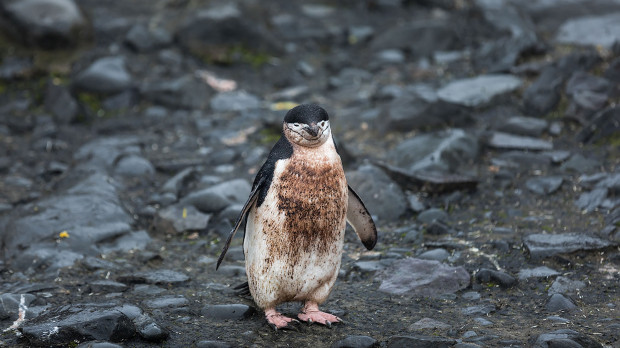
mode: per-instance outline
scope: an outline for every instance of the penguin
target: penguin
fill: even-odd
[[[320,311],[319,307],[328,297],[338,276],[342,256],[346,223],[351,225],[368,251],[373,249],[377,240],[377,231],[374,221],[361,199],[347,183],[341,160],[332,137],[328,114],[322,107],[312,104],[303,104],[290,109],[284,117],[281,137],[274,146],[255,178],[250,195],[226,241],[217,262],[216,269],[220,266],[232,239],[245,219],[245,230],[243,246],[249,291],[258,307],[264,311],[267,322],[276,330],[286,328],[293,319],[278,312],[275,306],[287,302],[303,302],[303,306],[297,317],[302,321],[330,326],[342,320],[331,314]]]

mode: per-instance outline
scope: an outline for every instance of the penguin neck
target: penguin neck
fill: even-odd
[[[336,150],[333,140],[330,135],[329,138],[322,144],[318,146],[314,147],[308,147],[292,143],[291,144],[293,148],[293,157],[308,159],[312,161],[321,161],[330,162],[335,160],[340,161],[340,158]]]

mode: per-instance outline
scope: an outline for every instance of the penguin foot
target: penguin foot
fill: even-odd
[[[301,312],[298,314],[298,318],[303,321],[307,322],[311,324],[316,322],[317,323],[325,325],[330,328],[332,323],[343,322],[340,318],[331,314],[323,312],[318,310],[318,304],[308,301],[305,305]]]
[[[279,329],[289,328],[288,323],[296,320],[285,316],[278,312],[274,309],[266,309],[265,312],[265,316],[267,321],[269,325],[277,331]]]

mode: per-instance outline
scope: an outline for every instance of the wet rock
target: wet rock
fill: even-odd
[[[571,348],[575,347],[594,348],[603,348],[603,346],[595,340],[585,335],[570,329],[561,329],[539,335],[534,344],[533,348],[540,348],[563,347]]]
[[[371,42],[369,48],[373,52],[377,52],[386,49],[392,49],[411,50],[416,57],[430,56],[434,51],[451,51],[459,48],[459,42],[458,35],[453,25],[446,24],[447,18],[440,20],[420,20],[401,25],[397,25],[377,35]],[[416,43],[410,42],[412,37],[416,37]]]
[[[541,266],[531,269],[523,269],[519,271],[518,276],[518,280],[525,280],[531,278],[544,278],[561,274],[556,271],[545,266]]]
[[[399,186],[382,171],[376,167],[371,165],[363,165],[355,171],[346,173],[349,184],[361,198],[364,203],[371,213],[379,218],[377,220],[393,221],[405,213],[407,206],[407,201],[403,192]]]
[[[556,106],[560,99],[560,89],[564,79],[559,69],[553,66],[551,66],[542,71],[539,77],[524,91],[523,100],[525,111],[532,116],[542,116],[547,114]]]
[[[1,243],[3,248],[7,250],[6,257],[11,263],[13,268],[18,270],[37,269],[44,266],[49,272],[59,268],[72,265],[74,261],[89,255],[99,254],[98,244],[130,232],[133,219],[126,213],[119,200],[116,188],[107,176],[97,174],[93,174],[64,192],[48,197],[37,202],[37,210],[32,209],[20,212],[8,222]],[[67,234],[66,238],[58,236],[64,230]]]
[[[215,213],[220,211],[233,204],[244,204],[248,197],[251,190],[251,186],[246,180],[240,179],[236,179],[227,181],[199,191],[194,192],[183,198],[179,203],[183,206],[193,205],[202,212],[211,213]]]
[[[331,346],[331,348],[371,348],[379,346],[379,342],[375,339],[371,337],[367,336],[355,336],[351,335],[344,338],[344,339],[334,342]]]
[[[193,206],[187,206],[180,204],[176,204],[160,210],[157,214],[157,218],[154,224],[158,233],[174,234],[189,231],[200,231],[205,230],[212,215],[202,213]]]
[[[409,330],[413,330],[436,329],[447,329],[451,328],[451,326],[440,321],[434,319],[428,318],[423,318],[409,326]]]
[[[94,293],[102,293],[123,292],[129,287],[125,284],[110,280],[100,280],[94,281],[89,283],[90,291]]]
[[[4,293],[0,295],[0,320],[4,320],[8,319],[12,320],[16,320],[18,317],[20,305],[21,303],[26,308],[30,307],[33,302],[37,300],[36,296],[29,294],[20,294]],[[27,310],[27,317],[30,317]]]
[[[571,294],[575,293],[581,289],[583,289],[587,286],[584,282],[577,280],[572,280],[566,277],[560,276],[553,282],[549,288],[548,293],[549,295],[560,294]]]
[[[450,254],[447,250],[440,248],[436,249],[435,249],[424,252],[417,256],[417,258],[428,260],[444,261],[445,260],[449,258]]]
[[[478,324],[484,326],[494,325],[492,324],[494,323],[484,318],[480,317],[476,318],[474,318],[474,321]]]
[[[592,120],[577,134],[577,140],[583,143],[595,143],[612,137],[620,131],[620,106],[611,106],[603,110],[592,116]]]
[[[431,336],[393,336],[389,338],[387,346],[389,348],[425,347],[432,348],[441,348],[453,346],[458,342],[456,340],[447,338]]]
[[[172,308],[183,307],[189,304],[189,300],[182,296],[166,296],[162,297],[156,298],[144,301],[144,305],[149,308],[154,309]]]
[[[454,81],[445,86],[437,91],[437,95],[441,100],[455,104],[462,105],[469,107],[480,107],[484,106],[490,102],[495,98],[509,93],[520,87],[522,83],[520,79],[511,75],[498,75],[483,75],[471,78]]]
[[[600,166],[600,161],[594,158],[589,157],[587,158],[580,154],[574,154],[570,159],[565,162],[561,165],[560,169],[565,172],[582,173],[587,173],[591,172],[596,169]]]
[[[241,47],[255,55],[268,54],[277,55],[283,51],[280,44],[273,37],[258,21],[250,20],[250,17],[245,14],[234,4],[225,4],[197,11],[180,26],[176,33],[176,37],[180,45],[195,55],[207,60],[226,64],[234,61],[235,55],[243,52],[235,51],[235,47]]]
[[[549,150],[553,149],[553,144],[548,141],[531,137],[521,136],[500,132],[493,132],[487,142],[487,145],[494,148],[503,149],[512,149],[536,151]]]
[[[496,310],[496,306],[493,304],[488,303],[486,304],[478,305],[464,308],[461,311],[462,314],[471,316],[476,315],[481,315],[483,316],[493,312]]]
[[[611,242],[583,234],[571,233],[565,233],[563,234],[533,234],[529,235],[524,238],[524,244],[528,250],[532,259],[540,259],[563,253],[570,253],[579,250],[595,250],[605,248],[611,246]]]
[[[79,8],[73,0],[27,0],[25,1],[5,1],[0,4],[0,9],[3,14],[10,21],[11,26],[7,28],[9,33],[18,38],[20,42],[46,49],[62,48],[75,45],[79,40],[81,33],[87,29],[87,21]]]
[[[540,177],[528,179],[526,182],[526,187],[531,191],[537,194],[542,195],[546,195],[551,194],[555,192],[559,189],[563,182],[563,178],[559,176],[552,176],[550,177]]]
[[[56,124],[65,125],[74,121],[78,114],[78,104],[71,94],[68,88],[64,86],[48,83],[45,93],[44,105],[46,110],[51,113]]]
[[[508,288],[513,286],[517,284],[517,280],[512,276],[504,272],[487,269],[480,269],[475,276],[476,280],[482,283],[486,283],[493,282],[499,284],[503,288]]]
[[[378,124],[379,128],[385,131],[398,131],[403,132],[415,129],[429,129],[443,127],[447,125],[455,125],[457,126],[466,125],[471,119],[468,111],[462,106],[447,102],[440,99],[434,89],[426,85],[414,85],[402,90],[400,90],[395,97],[385,108],[383,112],[383,116]]]
[[[155,172],[155,168],[150,161],[141,156],[135,155],[129,155],[123,156],[118,161],[114,169],[114,173],[121,176],[126,177],[148,177],[152,176]]]
[[[358,261],[354,263],[353,268],[355,270],[362,273],[371,273],[384,270],[389,267],[393,260],[386,259],[388,260],[368,261]]]
[[[143,82],[140,86],[139,90],[142,97],[155,103],[175,109],[177,108],[184,109],[205,109],[209,97],[212,93],[204,82],[192,75],[185,75],[179,77],[167,80],[155,79]]]
[[[129,318],[115,307],[104,305],[78,304],[58,307],[27,322],[23,327],[19,329],[24,336],[31,344],[44,346],[63,345],[73,341],[77,342],[91,340],[119,341],[130,338],[135,334],[135,327]]]
[[[132,250],[144,250],[145,248],[152,240],[148,233],[143,230],[138,231],[134,231],[124,234],[100,244],[100,249],[102,254],[105,254],[113,252],[128,252]]]
[[[148,315],[143,312],[141,308],[133,305],[126,304],[118,307],[118,310],[127,316],[131,320],[135,327],[137,334],[147,341],[156,342],[160,342],[168,338],[169,333],[157,323]]]
[[[393,294],[405,294],[417,296],[423,296],[436,297],[446,293],[452,293],[467,287],[470,282],[470,277],[467,271],[461,267],[451,267],[443,264],[437,261],[423,260],[412,258],[405,258],[394,262],[393,265],[383,272],[382,272],[379,278],[383,281],[378,290]]]
[[[123,346],[109,342],[101,341],[87,341],[89,342],[84,342],[78,345],[76,348],[123,348]]]
[[[21,78],[28,77],[32,74],[34,67],[32,58],[5,56],[0,65],[0,79],[9,80]]]
[[[220,341],[203,340],[196,343],[196,347],[199,348],[233,348],[230,344]]]
[[[448,221],[449,216],[448,215],[443,209],[435,208],[431,208],[420,213],[417,217],[417,221],[418,221],[422,223],[429,224],[435,221],[441,221],[443,222]]]
[[[85,91],[97,93],[119,93],[132,86],[132,78],[125,65],[125,58],[117,56],[99,58],[83,71],[79,73],[73,81],[75,88]]]
[[[585,123],[590,120],[593,115],[604,107],[607,102],[610,93],[612,89],[611,83],[606,79],[589,74],[582,71],[578,71],[573,74],[566,84],[566,94],[571,100],[566,112],[566,116],[571,117]]]
[[[244,111],[261,108],[261,102],[259,98],[245,91],[239,90],[240,91],[225,92],[221,92],[217,94],[211,99],[210,104],[211,109],[218,112],[240,111]]]
[[[401,167],[410,172],[423,171],[430,171],[434,170],[446,172],[454,172],[472,161],[478,156],[479,150],[478,142],[476,137],[466,133],[460,129],[451,129],[449,130],[433,133],[420,134],[413,138],[403,141],[395,148],[388,153],[388,159],[397,166]]]
[[[237,320],[241,319],[246,318],[252,315],[256,312],[254,308],[243,304],[226,304],[222,305],[208,305],[204,306],[201,310],[201,315],[211,319],[220,320]]]
[[[592,16],[572,19],[567,21],[560,27],[556,36],[556,42],[565,44],[584,45],[601,46],[610,49],[615,42],[620,40],[620,13],[613,13],[600,16]]]
[[[172,43],[172,34],[162,27],[152,28],[148,28],[142,24],[135,24],[130,30],[125,38],[126,44],[136,51],[144,53],[167,46]]]
[[[138,284],[142,283],[153,284],[162,284],[179,285],[184,283],[190,280],[190,277],[183,273],[171,270],[162,269],[148,272],[138,272],[120,277],[117,279],[121,282],[126,283]]]
[[[554,312],[566,310],[571,310],[577,307],[573,302],[573,301],[566,297],[561,294],[555,294],[551,295],[547,302],[545,309],[550,312]]]
[[[504,123],[498,127],[498,130],[503,132],[520,135],[528,136],[537,137],[541,136],[544,131],[548,128],[548,122],[545,120],[531,117],[519,116],[515,116],[510,118]]]

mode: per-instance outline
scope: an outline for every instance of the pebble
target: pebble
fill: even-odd
[[[81,90],[97,93],[105,93],[109,94],[121,92],[130,87],[133,81],[132,77],[126,68],[124,57],[111,56],[98,59],[83,71],[78,74],[74,81],[75,87]]]
[[[394,336],[389,338],[387,345],[388,348],[396,348],[419,347],[445,347],[452,346],[456,344],[456,340],[448,338],[432,336]]]
[[[353,336],[348,336],[341,340],[334,342],[331,346],[331,348],[371,348],[379,346],[379,342],[375,339],[371,337],[358,335],[357,336],[351,335]]]
[[[440,248],[439,249],[435,249],[426,251],[417,256],[417,258],[429,260],[443,261],[447,259],[450,255],[450,254],[447,250]]]
[[[447,329],[451,328],[451,326],[438,320],[433,319],[429,318],[423,318],[409,326],[409,330],[413,330],[436,329]]]
[[[437,91],[438,98],[451,103],[472,107],[481,107],[488,103],[494,98],[511,92],[520,87],[522,83],[520,79],[511,75],[501,75],[481,75],[476,77],[454,81],[443,87]]]
[[[528,250],[532,259],[540,259],[563,253],[568,253],[580,250],[595,250],[605,248],[611,245],[611,242],[595,237],[589,236],[584,234],[570,233],[562,233],[558,234],[531,234],[523,238],[525,246]]]
[[[523,269],[519,271],[518,276],[518,280],[525,280],[531,278],[544,278],[561,274],[556,271],[545,266],[541,266],[531,269]]]
[[[479,282],[484,283],[495,282],[499,284],[503,288],[508,288],[513,286],[517,284],[517,280],[512,276],[504,272],[487,269],[481,269],[476,273],[475,277]]]
[[[243,304],[225,304],[223,305],[208,305],[204,306],[201,310],[201,315],[207,318],[218,320],[226,320],[230,319],[235,320],[246,318],[252,315],[256,312],[254,308]]]
[[[559,293],[556,293],[550,296],[545,307],[547,311],[552,312],[567,310],[571,310],[577,307],[573,301]]]

